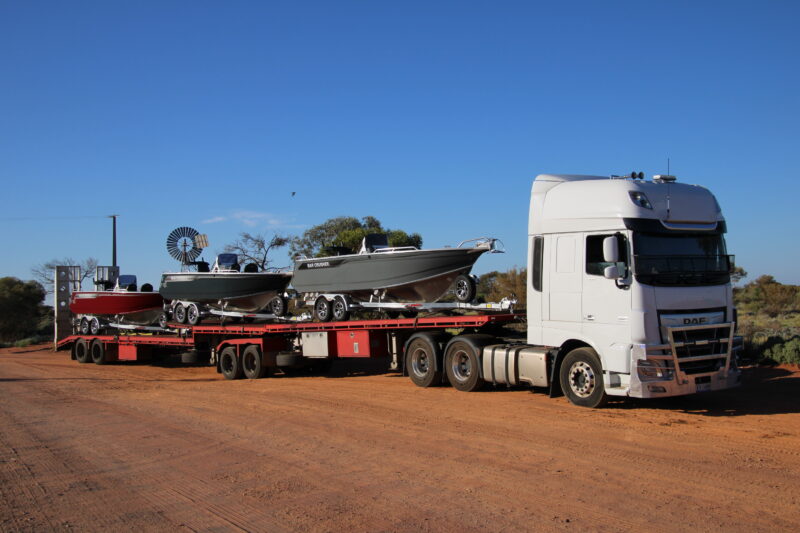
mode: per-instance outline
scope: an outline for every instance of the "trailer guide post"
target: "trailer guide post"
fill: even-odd
[[[539,175],[533,183],[528,228],[527,317],[512,313],[329,322],[277,322],[258,324],[175,326],[163,334],[73,335],[58,342],[59,348],[71,347],[72,357],[80,362],[145,359],[167,352],[193,350],[206,356],[227,379],[264,377],[272,368],[312,366],[321,369],[338,358],[392,357],[393,368],[402,367],[416,386],[427,387],[447,382],[460,391],[476,391],[487,383],[514,386],[523,384],[545,388],[553,395],[563,392],[574,405],[600,407],[611,396],[647,398],[674,396],[736,387],[741,381],[735,355],[742,339],[734,337],[735,319],[730,278],[732,259],[724,245],[725,222],[715,197],[704,187],[680,183],[672,176],[655,176],[651,182],[634,173],[629,177]],[[498,330],[503,324],[527,318],[527,338],[516,338]]]

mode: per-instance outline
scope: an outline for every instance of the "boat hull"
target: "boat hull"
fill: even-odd
[[[307,294],[314,293],[328,293],[347,294],[357,299],[368,300],[377,290],[382,300],[398,302],[435,302],[446,294],[456,277],[461,274],[468,274],[476,261],[487,249],[473,248],[447,248],[432,250],[412,250],[296,260],[292,285],[299,292]]]
[[[71,312],[78,315],[90,315],[110,319],[115,319],[127,323],[138,325],[148,325],[156,322],[163,309],[163,298],[159,293],[147,292],[100,291],[79,291],[71,294],[69,307]]]
[[[227,311],[256,312],[265,308],[271,299],[285,291],[291,278],[290,273],[257,272],[210,272],[163,273],[159,291],[166,301],[188,301]]]

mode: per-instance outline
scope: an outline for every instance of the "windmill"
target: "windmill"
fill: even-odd
[[[180,262],[184,269],[193,263],[197,259],[204,248],[208,247],[208,242],[207,235],[201,234],[196,229],[189,227],[183,226],[175,229],[167,236],[166,245],[167,250],[172,257]]]

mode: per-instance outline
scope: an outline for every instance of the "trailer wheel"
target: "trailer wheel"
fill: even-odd
[[[445,355],[445,366],[448,379],[452,386],[460,391],[470,392],[479,390],[484,386],[484,381],[480,376],[480,360],[476,348],[470,343],[463,340],[457,340],[448,345]]]
[[[173,311],[173,317],[178,323],[182,324],[186,324],[186,308],[181,304],[179,303],[174,306]]]
[[[230,380],[241,379],[243,372],[241,362],[238,357],[236,352],[236,348],[232,346],[228,346],[222,350],[219,356],[220,358],[220,368],[222,373],[225,378]]]
[[[89,323],[89,326],[91,335],[96,335],[100,332],[101,326],[98,318],[97,317],[93,317]]]
[[[344,321],[348,320],[349,316],[349,311],[346,302],[342,296],[336,296],[333,301],[332,306],[332,316],[333,320],[338,321]]]
[[[270,312],[277,317],[282,317],[286,315],[288,304],[287,300],[282,296],[278,295],[271,299],[268,305]]]
[[[89,350],[91,357],[92,362],[98,365],[101,365],[105,363],[105,349],[103,343],[98,339],[94,339],[89,346]]]
[[[329,322],[332,317],[331,302],[327,300],[324,296],[319,296],[315,302],[314,307],[314,316],[321,322]]]
[[[166,329],[168,325],[168,320],[166,312],[159,314],[158,321],[158,326],[163,329]]]
[[[90,326],[89,321],[86,317],[82,317],[80,321],[79,326],[79,331],[82,335],[86,335],[90,334]]]
[[[89,344],[86,339],[80,338],[75,341],[74,349],[75,359],[80,363],[88,363],[90,360]]]
[[[442,374],[440,370],[436,370],[437,366],[436,361],[439,351],[438,347],[433,339],[426,335],[420,335],[411,340],[406,349],[406,367],[410,379],[417,386],[426,388],[441,383]]]
[[[454,280],[454,289],[457,300],[465,303],[470,302],[475,298],[476,288],[473,278],[467,275],[461,274]]]
[[[187,306],[185,310],[186,318],[186,322],[190,325],[194,326],[200,323],[201,319],[200,312],[198,306],[194,303],[192,303]]]
[[[561,364],[560,371],[560,381],[561,387],[570,402],[578,406],[593,408],[602,407],[607,401],[607,396],[605,392],[601,363],[595,351],[591,348],[584,347],[571,350],[565,357]]]
[[[242,366],[244,375],[249,379],[259,379],[265,376],[266,370],[263,364],[262,353],[261,348],[257,345],[253,344],[246,347],[242,354]]]

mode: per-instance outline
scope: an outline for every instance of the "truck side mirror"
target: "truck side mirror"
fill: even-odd
[[[604,272],[604,277],[607,279],[618,279],[622,277],[619,270],[617,264],[605,267]]]
[[[609,263],[615,263],[619,262],[618,244],[616,236],[610,236],[603,239],[603,256],[604,262]]]

